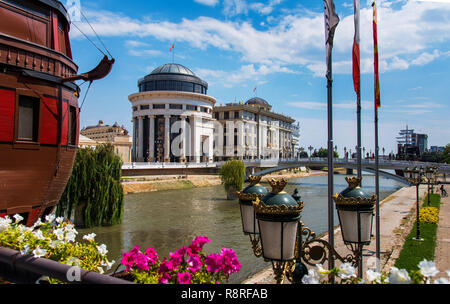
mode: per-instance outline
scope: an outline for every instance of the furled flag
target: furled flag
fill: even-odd
[[[353,46],[352,55],[353,77],[354,88],[358,98],[360,97],[360,35],[359,30],[360,0],[354,0],[354,24],[355,30]]]
[[[378,51],[377,30],[377,16],[376,5],[375,0],[372,5],[373,7],[373,29],[374,51],[374,76],[375,80],[374,89],[374,94],[376,106],[377,109],[381,106],[380,101],[380,87],[379,80],[378,59]]]
[[[174,48],[174,43],[173,43],[170,49],[171,52]]]
[[[325,30],[326,53],[327,71],[327,78],[330,77],[330,73],[331,61],[330,63],[331,56],[331,52],[333,44],[334,33],[337,26],[339,22],[339,18],[335,11],[335,8],[333,0],[324,0],[324,8]]]
[[[255,92],[257,88],[256,85],[253,91],[254,92]]]

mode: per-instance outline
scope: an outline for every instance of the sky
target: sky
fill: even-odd
[[[94,82],[86,96],[87,84],[78,83],[82,90],[79,102],[81,108],[80,127],[97,124],[99,120],[111,125],[117,122],[132,132],[132,111],[128,96],[138,91],[137,81],[159,66],[173,61],[187,67],[209,84],[208,94],[217,100],[217,105],[238,101],[245,101],[255,96],[265,99],[273,106],[272,110],[292,117],[300,123],[300,147],[327,148],[327,103],[325,38],[323,0],[132,0],[124,1],[110,0],[80,1],[82,13],[81,21],[73,21],[70,32],[74,61],[78,64],[80,73],[91,70],[102,58],[106,48],[116,60],[111,73],[105,78]],[[396,138],[401,129],[408,128],[428,135],[428,146],[444,146],[450,142],[449,104],[450,88],[450,0],[377,0],[381,106],[378,110],[380,154],[397,152]],[[341,156],[345,147],[354,153],[357,140],[356,129],[356,98],[352,77],[352,48],[354,33],[353,0],[335,0],[336,11],[340,19],[334,36],[333,57],[333,140]],[[372,1],[360,0],[361,97],[362,107],[362,146],[374,153],[374,86],[373,62]],[[174,53],[169,51],[174,43]]]

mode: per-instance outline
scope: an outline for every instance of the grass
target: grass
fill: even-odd
[[[395,267],[408,270],[417,270],[419,262],[425,259],[433,262],[435,255],[437,224],[429,223],[420,223],[420,237],[424,239],[423,241],[417,241],[412,239],[416,237],[416,224],[415,222],[404,244],[398,260],[396,262]],[[440,194],[430,194],[430,206],[440,209]],[[423,207],[428,206],[428,195],[424,199]]]

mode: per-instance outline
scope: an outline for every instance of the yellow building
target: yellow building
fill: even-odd
[[[119,126],[117,122],[112,126],[104,124],[101,119],[98,124],[94,126],[90,126],[83,128],[79,133],[92,141],[85,140],[85,142],[80,142],[80,148],[84,144],[85,146],[89,146],[94,147],[99,144],[105,143],[109,143],[113,145],[115,153],[121,157],[124,163],[131,162],[132,139],[127,130],[123,126]],[[95,144],[92,142],[93,140]]]

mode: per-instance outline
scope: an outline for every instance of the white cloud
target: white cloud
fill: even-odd
[[[194,2],[198,2],[197,3],[209,6],[214,6],[220,1],[216,0],[194,0]]]
[[[161,22],[135,19],[122,15],[104,11],[87,11],[86,13],[97,33],[103,36],[119,36],[126,37],[131,41],[136,38],[153,37],[162,41],[179,41],[188,43],[193,48],[206,49],[211,47],[230,52],[245,64],[283,67],[292,70],[308,69],[315,76],[325,76],[325,61],[323,12],[291,12],[278,16],[277,23],[267,24],[264,30],[258,30],[250,22],[224,21],[209,17],[199,17],[195,19],[183,19],[179,23],[165,21]],[[448,53],[444,51],[439,51],[441,44],[450,39],[450,7],[428,2],[396,2],[395,8],[390,2],[382,1],[378,9],[378,33],[380,72],[408,69],[412,65],[424,65]],[[351,51],[354,31],[353,14],[341,17],[341,21],[336,30],[333,53],[333,72],[337,74],[350,74],[352,69],[351,64]],[[372,10],[371,6],[361,8],[361,73],[373,73]],[[244,0],[224,0],[223,5],[224,12],[229,16],[246,13],[250,7]],[[94,34],[87,23],[76,23],[88,35]],[[266,6],[273,7],[280,1],[269,1]],[[72,29],[71,34],[74,38],[81,35]],[[254,3],[253,9],[257,8]]]

